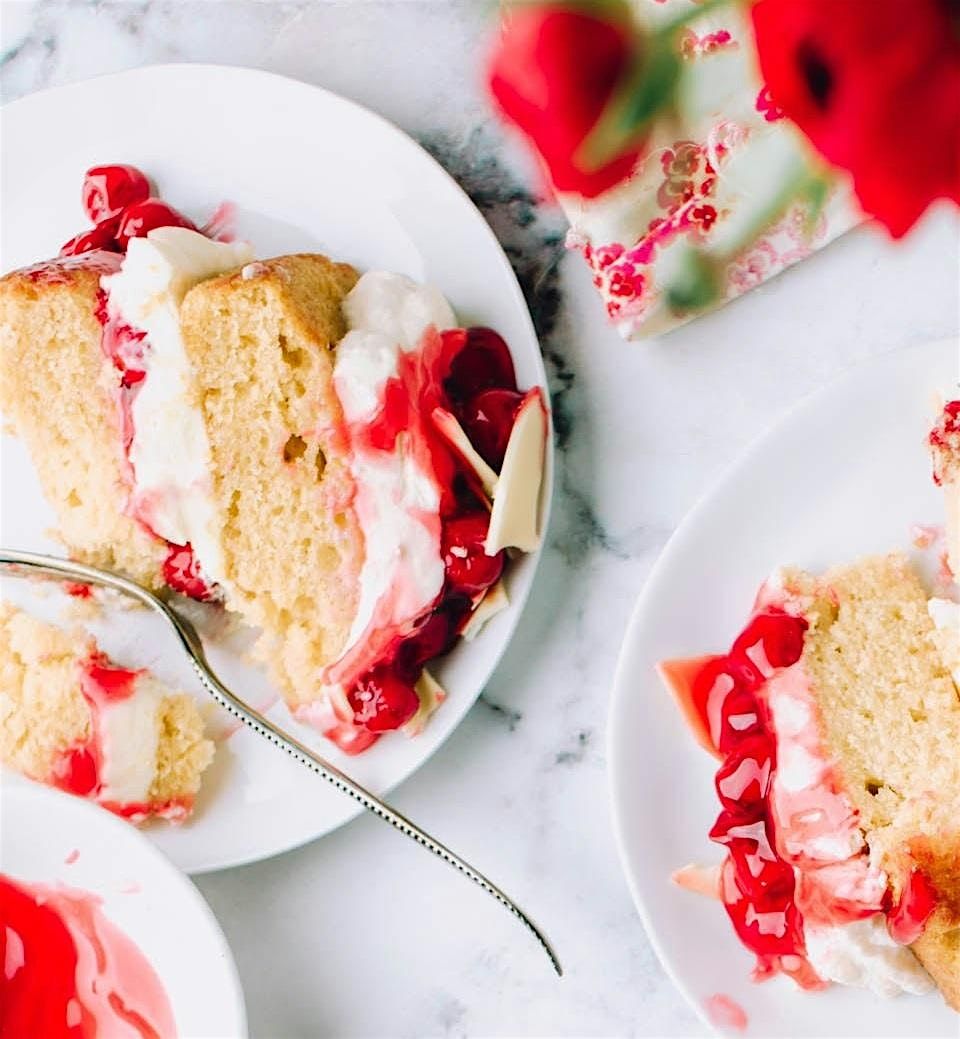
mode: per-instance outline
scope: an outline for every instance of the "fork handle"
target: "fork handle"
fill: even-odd
[[[0,549],[0,567],[15,573],[19,571],[37,572],[56,578],[92,583],[124,592],[165,617],[176,633],[202,685],[221,706],[253,730],[359,803],[366,809],[466,876],[520,920],[541,946],[559,977],[563,972],[559,960],[548,939],[526,913],[498,887],[466,861],[314,751],[246,703],[221,682],[207,660],[202,642],[193,625],[162,600],[134,582],[115,574],[75,562],[39,554]]]

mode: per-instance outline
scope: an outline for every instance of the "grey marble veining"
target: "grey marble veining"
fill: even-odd
[[[631,605],[660,549],[683,515],[727,463],[782,410],[850,365],[904,345],[957,331],[956,297],[955,224],[934,218],[896,251],[870,231],[857,232],[736,303],[651,344],[623,344],[606,325],[587,272],[562,246],[564,224],[556,209],[542,201],[535,167],[490,115],[479,74],[495,10],[486,0],[331,0],[327,2],[85,2],[5,0],[0,6],[0,92],[4,100],[91,75],[154,62],[198,61],[253,65],[318,83],[376,109],[412,134],[455,176],[485,214],[512,261],[534,318],[549,371],[559,452],[554,518],[540,574],[519,632],[481,699],[446,745],[395,794],[394,802],[504,884],[545,925],[568,971],[558,982],[512,920],[455,876],[365,817],[321,841],[270,861],[202,878],[199,885],[220,919],[239,962],[254,1036],[692,1036],[706,1033],[658,964],[622,880],[609,822],[605,768],[605,716],[616,658]]]

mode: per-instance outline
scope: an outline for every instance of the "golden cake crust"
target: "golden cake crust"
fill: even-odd
[[[333,386],[335,346],[346,330],[340,304],[359,276],[354,268],[311,253],[249,263],[242,270],[203,282],[189,291],[181,307],[181,323],[211,447],[214,498],[221,517],[227,605],[264,631],[259,649],[292,708],[320,697],[320,675],[344,645],[356,609],[363,542],[351,505],[354,490],[344,452],[341,408]]]
[[[114,395],[117,379],[100,346],[101,326],[97,316],[100,270],[53,262],[42,267],[13,272],[0,279],[0,403],[5,421],[26,443],[44,491],[58,518],[54,534],[74,559],[125,574],[150,587],[161,588],[164,548],[125,513],[128,494],[125,477],[120,422]]]

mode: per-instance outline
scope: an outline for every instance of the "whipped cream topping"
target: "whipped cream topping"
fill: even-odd
[[[156,680],[145,674],[139,674],[136,679],[133,694],[124,700],[107,700],[100,703],[94,715],[101,757],[100,772],[101,787],[97,799],[110,803],[127,804],[142,804],[146,802],[155,775],[160,734],[159,712],[164,695],[163,688]]]
[[[805,926],[805,942],[808,959],[821,978],[841,984],[867,989],[882,997],[894,997],[904,993],[923,994],[933,990],[934,984],[920,963],[907,947],[898,944],[889,936],[884,915],[876,914],[865,919],[838,926],[825,927]]]
[[[355,508],[364,537],[365,553],[359,579],[359,603],[341,659],[329,669],[329,681],[338,683],[363,669],[356,659],[359,650],[369,645],[372,660],[381,637],[421,616],[441,594],[445,576],[440,546],[440,490],[426,454],[418,445],[415,426],[398,436],[393,450],[382,450],[367,444],[364,434],[383,406],[387,384],[399,378],[403,354],[416,352],[429,328],[441,331],[455,327],[456,321],[449,304],[435,288],[421,285],[402,275],[385,272],[365,273],[343,302],[348,331],[337,347],[333,385],[343,408],[351,448],[349,465],[356,487]]]
[[[102,656],[93,656],[79,663],[79,685],[90,710],[90,730],[89,748],[96,770],[96,799],[103,804],[122,807],[146,805],[155,775],[161,731],[160,712],[165,693],[160,683],[144,672],[113,667]]]
[[[254,255],[249,244],[217,242],[187,228],[163,227],[130,241],[119,272],[100,279],[108,298],[108,316],[147,334],[139,366],[145,373],[131,397],[129,459],[133,473],[132,513],[157,535],[177,546],[191,544],[208,580],[223,585],[225,576],[210,484],[210,452],[200,405],[191,392],[190,369],[179,324],[179,309],[185,295],[196,283],[250,262]]]

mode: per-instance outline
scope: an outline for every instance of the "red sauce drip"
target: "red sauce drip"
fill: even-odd
[[[169,1001],[156,974],[137,946],[101,913],[97,896],[65,888],[28,885],[0,875],[0,1024],[0,1039],[35,1037],[46,1039],[88,1039],[116,1033],[121,1022],[144,1039],[174,1039],[176,1031]]]
[[[739,938],[757,957],[755,977],[759,980],[784,971],[806,988],[822,984],[806,960],[802,919],[795,900],[795,871],[777,852],[770,797],[776,764],[776,740],[759,693],[771,668],[790,667],[801,658],[807,621],[771,607],[755,616],[726,656],[708,658],[693,678],[691,708],[699,717],[699,724],[723,759],[714,781],[722,808],[709,836],[728,850],[721,872],[721,897]]]
[[[64,587],[67,594],[78,599],[86,599],[91,598],[93,593],[92,588],[89,584],[74,582],[66,582]]]
[[[98,759],[91,746],[86,744],[78,744],[64,751],[54,763],[53,778],[53,785],[67,792],[80,796],[94,796],[100,787]]]
[[[453,413],[475,436],[478,422],[483,428],[482,443],[494,446],[487,461],[503,462],[496,445],[506,444],[515,415],[512,400],[521,400],[509,351],[502,338],[490,329],[457,329],[439,333],[430,328],[417,350],[400,354],[397,376],[387,382],[380,411],[373,421],[348,433],[354,445],[366,451],[393,452],[399,436],[408,436],[408,449],[418,454],[422,469],[432,472],[440,493],[440,528],[437,534],[446,574],[443,590],[431,608],[398,631],[375,618],[357,650],[334,668],[331,680],[343,682],[352,715],[325,728],[325,735],[351,755],[366,749],[380,734],[404,725],[420,706],[415,686],[426,662],[450,650],[471,612],[473,601],[499,580],[505,561],[504,552],[489,558],[483,550],[490,514],[474,490],[475,476],[434,426],[431,417],[437,407]],[[489,406],[492,393],[502,394],[504,406]],[[425,525],[436,520],[424,516]]]
[[[949,470],[954,466],[960,467],[960,399],[947,403],[936,424],[929,435],[928,441],[933,453],[934,479],[937,485],[941,485],[948,477]]]
[[[219,596],[216,588],[208,583],[203,575],[191,545],[179,546],[168,543],[169,551],[162,568],[164,580],[170,588],[186,596],[205,602],[216,601]]]
[[[888,931],[892,939],[900,945],[910,945],[922,935],[929,920],[938,905],[938,894],[926,874],[915,866],[908,875],[897,903],[891,910],[887,918]]]

